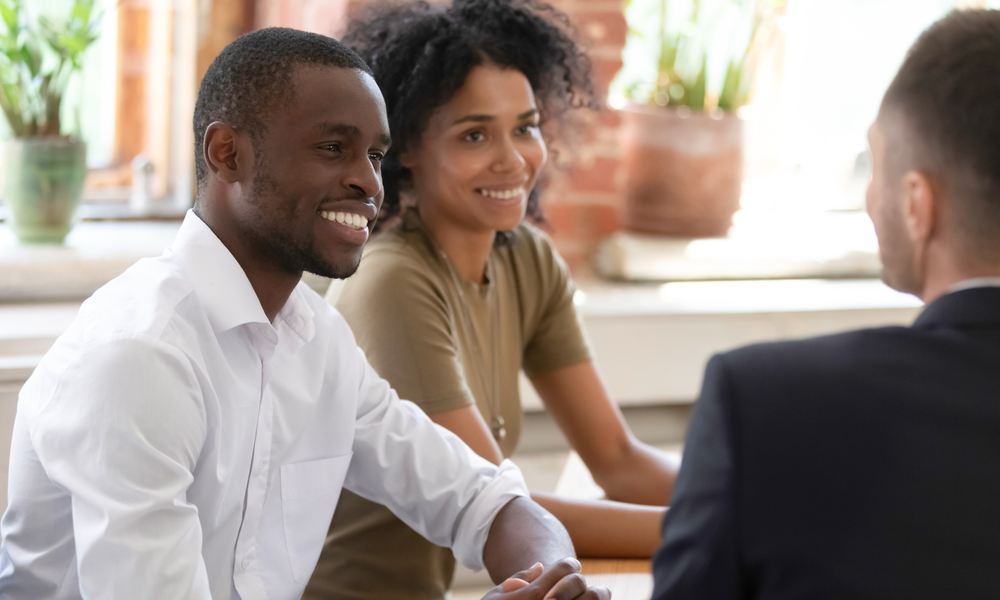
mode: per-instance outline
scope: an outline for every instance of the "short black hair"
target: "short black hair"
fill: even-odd
[[[343,41],[354,49],[368,63],[385,99],[393,145],[383,162],[382,171],[385,196],[378,223],[383,224],[400,210],[400,187],[410,181],[410,172],[399,164],[399,156],[421,136],[435,110],[447,103],[464,84],[469,73],[474,67],[485,64],[514,69],[525,75],[536,97],[543,125],[564,123],[570,109],[582,107],[596,109],[600,106],[593,87],[590,60],[576,41],[576,31],[566,15],[550,5],[534,0],[455,0],[451,6],[432,5],[422,1],[402,3],[382,2],[369,7],[365,16],[350,23]],[[545,219],[538,202],[540,186],[535,187],[528,199],[527,217],[537,222]]]
[[[923,32],[911,48],[885,95],[879,115],[900,120],[907,139],[889,140],[889,163],[895,162],[897,171],[913,169],[922,172],[942,187],[950,202],[964,242],[978,256],[1000,259],[1000,103],[1000,10],[954,10]]]
[[[297,66],[327,66],[360,70],[372,74],[366,63],[352,49],[329,37],[314,33],[285,28],[266,28],[242,35],[225,47],[208,68],[202,80],[194,112],[195,162],[199,191],[207,178],[207,168],[203,155],[204,134],[211,122],[220,121],[249,134],[256,148],[265,131],[263,118],[267,112],[276,108],[292,97],[292,74]]]

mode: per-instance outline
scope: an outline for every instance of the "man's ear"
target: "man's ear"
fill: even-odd
[[[216,121],[210,124],[206,129],[203,146],[204,150],[204,159],[209,170],[225,183],[230,184],[245,180],[250,176],[249,166],[253,164],[253,158],[250,154],[252,151],[245,137],[228,124]]]
[[[914,248],[925,248],[928,241],[938,226],[940,203],[938,191],[927,176],[917,171],[910,171],[904,174],[901,183],[904,195],[903,217],[907,233]]]

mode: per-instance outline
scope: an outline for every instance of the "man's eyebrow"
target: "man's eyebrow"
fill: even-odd
[[[485,114],[469,114],[457,120],[452,124],[456,125],[466,122],[490,122],[495,120],[496,116]],[[534,116],[539,113],[537,109],[531,109],[517,116],[518,120],[526,119]]]
[[[361,133],[357,127],[352,125],[332,123],[319,123],[315,128],[317,132],[327,135],[342,135],[350,137],[359,137]]]
[[[361,136],[361,130],[357,127],[352,125],[332,123],[321,123],[316,126],[316,131],[322,135],[341,135],[352,138],[357,138]],[[391,138],[389,134],[379,134],[378,139],[379,143],[387,147],[391,146]]]

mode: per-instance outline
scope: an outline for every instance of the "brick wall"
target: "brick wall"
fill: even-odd
[[[600,240],[621,228],[620,207],[624,186],[620,167],[617,141],[619,118],[610,108],[599,113],[583,115],[585,127],[573,148],[563,148],[558,155],[559,168],[549,170],[549,183],[542,201],[550,223],[550,232],[560,252],[575,272],[586,271],[589,257]],[[593,64],[597,90],[602,96],[606,95],[609,83],[621,66],[620,52],[625,42],[627,28],[623,13],[622,0],[550,0],[556,7],[567,13],[582,33]],[[309,30],[336,36],[342,29],[347,16],[365,4],[365,0],[257,0],[258,26],[283,26]]]

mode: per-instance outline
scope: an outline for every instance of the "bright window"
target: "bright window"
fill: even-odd
[[[957,6],[1000,7],[1000,0],[977,1],[935,0],[790,0],[769,48],[761,55],[756,89],[751,104],[745,108],[747,179],[744,188],[744,208],[791,210],[861,209],[868,176],[867,130],[874,118],[884,92],[913,42],[925,28]],[[709,23],[720,33],[711,53],[725,55],[739,36],[734,34],[734,5],[748,5],[754,0],[702,0],[703,15],[717,11],[720,17]],[[625,71],[612,89],[612,103],[622,102],[622,82],[655,68],[655,52],[638,39],[630,39],[624,53]],[[661,0],[631,0],[626,12],[632,26],[647,38],[655,36],[660,22],[654,17]],[[691,0],[668,0],[671,28],[689,13]],[[721,78],[725,63],[717,59],[708,63],[708,89]]]
[[[195,20],[197,0],[95,0],[94,13],[100,15],[100,37],[87,50],[81,72],[74,74],[64,99],[61,114],[64,132],[79,136],[87,142],[87,163],[91,170],[84,193],[84,216],[137,216],[178,212],[190,205],[193,169],[190,121],[195,95]],[[147,179],[153,208],[125,209],[132,192],[133,159],[141,153],[151,165],[152,173]],[[39,14],[61,19],[69,14],[74,0],[21,0],[30,22],[35,22]],[[5,120],[0,119],[0,139],[8,139],[11,134]]]

